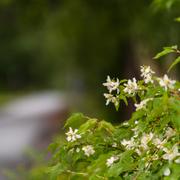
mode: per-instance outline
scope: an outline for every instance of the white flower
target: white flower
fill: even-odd
[[[164,176],[169,176],[171,172],[169,168],[165,168],[164,173],[163,171]]]
[[[134,133],[134,137],[133,135],[134,138],[138,137],[139,133],[139,128],[136,126],[135,128],[131,129]]]
[[[153,98],[150,98],[146,99],[142,101],[138,104],[135,104],[136,110],[137,111],[141,109],[145,109],[148,101],[153,100]]]
[[[140,69],[141,73],[141,76],[144,77],[149,74],[154,74],[155,72],[149,67],[151,66],[140,66],[141,70]]]
[[[139,150],[141,149],[135,149],[135,151],[139,156],[143,153]]]
[[[133,80],[128,80],[128,82],[124,84],[125,88],[124,87],[124,92],[129,94],[133,94],[134,95],[139,88],[136,82],[136,80],[134,77]]]
[[[152,160],[158,160],[159,158],[160,157],[156,154],[155,153],[152,157]]]
[[[76,152],[79,153],[80,152],[80,148],[76,148]]]
[[[165,138],[162,142],[159,138],[155,138],[154,140],[153,138],[153,143],[157,148],[162,149],[164,148],[164,145],[167,141]]]
[[[106,105],[109,105],[110,101],[111,102],[116,106],[118,106],[119,102],[118,97],[115,97],[111,94],[104,93],[104,97],[106,98]]]
[[[117,143],[114,143],[113,142],[112,147],[116,148],[117,147]]]
[[[123,139],[121,142],[122,145],[126,147],[126,148],[130,150],[131,149],[135,147],[136,145],[135,140],[134,142],[134,138],[129,139],[131,140],[127,140]]]
[[[161,87],[165,87],[164,88],[167,92],[168,87],[170,89],[174,89],[174,84],[177,82],[174,80],[169,79],[167,75],[165,74],[163,78],[159,78],[159,83]]]
[[[71,153],[75,152],[74,151],[74,148],[73,148],[68,151]]]
[[[107,167],[109,167],[113,165],[113,163],[119,159],[117,156],[113,156],[111,157],[108,159],[107,159],[106,163]]]
[[[136,126],[139,122],[140,121],[135,120],[134,124],[135,122]]]
[[[128,126],[129,124],[129,122],[123,122],[124,127],[125,126]]]
[[[69,131],[66,133],[67,137],[68,138],[66,138],[68,142],[73,142],[82,137],[80,136],[82,135],[77,134],[78,129],[76,129],[73,131],[74,130],[70,127],[69,126]]]
[[[95,152],[95,151],[92,145],[88,145],[86,146],[85,146],[81,149],[84,151],[85,155],[89,157],[89,156],[94,154]]]
[[[174,162],[178,164],[180,164],[180,158],[179,158],[174,161]]]
[[[142,146],[144,150],[147,150],[148,148],[148,144],[152,139],[154,135],[154,134],[150,132],[149,134],[144,133],[142,137],[141,138],[141,148]]]
[[[169,127],[168,127],[165,134],[166,137],[169,138],[175,135],[176,134],[175,130]]]
[[[162,156],[163,159],[171,161],[177,157],[180,156],[180,153],[178,151],[178,146],[176,145],[174,145],[171,150],[167,149],[168,148],[163,148],[163,151],[167,153]]]
[[[152,84],[154,82],[152,78],[152,75],[148,74],[144,79],[144,82],[147,84],[151,82]]]
[[[144,81],[146,84],[150,82],[153,83],[154,82],[152,78],[152,74],[156,73],[153,71],[152,70],[150,67],[151,66],[141,66],[141,71],[140,69],[141,73],[141,77],[145,78],[144,79]]]
[[[119,93],[119,83],[120,85],[118,77],[116,81],[112,80],[111,80],[110,76],[107,76],[107,78],[106,83],[103,83],[104,86],[106,86],[110,93],[111,93],[111,92],[116,90],[117,92],[118,95]]]

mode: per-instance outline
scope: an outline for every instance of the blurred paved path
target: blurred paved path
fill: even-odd
[[[0,109],[0,167],[6,166],[4,165],[9,164],[21,161],[23,158],[24,152],[27,148],[32,146],[35,144],[41,143],[42,138],[44,134],[48,134],[48,132],[53,131],[54,126],[57,126],[57,124],[63,116],[63,112],[67,112],[67,105],[64,96],[57,92],[43,92],[41,93],[28,95],[15,100],[9,103],[4,107]],[[2,179],[0,176],[0,180]],[[56,120],[59,119],[59,121]]]

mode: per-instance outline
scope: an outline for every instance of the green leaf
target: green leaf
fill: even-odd
[[[120,84],[125,83],[123,82],[127,82],[127,79],[122,79],[124,80],[120,80]]]
[[[168,72],[175,66],[179,63],[180,63],[180,56],[178,57],[177,57],[171,65],[168,70]]]
[[[59,163],[54,166],[50,167],[47,169],[47,173],[50,174],[50,179],[52,180],[56,180],[58,176],[59,175],[64,172],[65,172],[66,168],[65,166],[64,168],[64,165],[60,163]]]
[[[49,150],[54,153],[58,147],[60,145],[56,142],[51,143],[48,147],[48,151]]]
[[[85,133],[89,130],[93,128],[97,125],[97,119],[89,119],[86,123],[82,124],[79,128],[79,133]]]
[[[169,117],[172,122],[174,125],[174,126],[176,129],[177,130],[180,132],[180,101],[178,99],[172,98],[171,97],[170,102],[171,113]]]
[[[171,53],[176,52],[177,48],[176,44],[175,46],[168,47],[164,47],[163,49],[164,50],[160,52],[152,59],[159,59],[161,57]]]
[[[109,157],[110,157],[113,152],[112,152],[105,154],[101,154],[97,159],[91,162],[91,163],[87,168],[88,174],[93,175],[93,174],[98,175],[103,175],[104,173],[107,169],[106,162]]]
[[[123,139],[127,139],[131,137],[132,135],[132,131],[130,129],[121,127],[122,128],[118,127],[114,133],[114,137],[119,140],[119,141]]]
[[[130,151],[126,151],[123,153],[121,155],[119,162],[115,163],[113,163],[115,164],[111,166],[107,172],[107,176],[110,177],[118,177],[122,172],[126,172],[134,170],[136,166],[136,163],[134,163],[132,156],[133,151],[129,150]]]
[[[121,96],[120,94],[119,99],[124,101],[125,105],[128,106],[128,102],[126,96],[122,95]]]
[[[175,20],[175,21],[180,22],[180,17],[177,17]]]
[[[115,129],[113,125],[111,123],[104,121],[100,121],[99,124],[98,130],[100,130],[104,129],[111,134]]]
[[[88,120],[87,116],[86,118],[82,113],[75,113],[69,118],[68,118],[64,126],[65,128],[68,127],[77,128]]]

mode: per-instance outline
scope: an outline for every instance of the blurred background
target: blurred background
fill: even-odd
[[[166,71],[168,66],[172,61],[173,57],[169,56],[159,61],[151,59],[165,46],[179,45],[180,39],[179,25],[174,19],[180,16],[180,0],[138,0],[134,1],[120,0],[28,0],[0,0],[0,168],[11,167],[15,167],[22,162],[27,162],[27,158],[24,157],[24,153],[28,148],[39,149],[45,149],[55,134],[60,132],[62,128],[64,120],[73,112],[82,112],[86,115],[103,119],[116,123],[128,119],[133,107],[127,108],[122,104],[119,112],[116,112],[113,106],[106,107],[103,94],[107,90],[101,85],[105,81],[107,75],[121,79],[126,78],[139,77],[139,65],[151,65],[158,75],[163,75]],[[178,78],[180,71],[179,65],[171,74],[171,78]],[[0,180],[6,178],[2,176]]]

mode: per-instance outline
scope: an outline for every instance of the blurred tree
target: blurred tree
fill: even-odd
[[[17,89],[60,87],[67,90],[88,91],[93,93],[96,98],[97,92],[101,95],[101,90],[97,91],[107,75],[119,77],[131,77],[138,74],[136,69],[140,62],[146,64],[145,59],[151,59],[153,54],[161,49],[162,46],[177,44],[180,34],[177,30],[179,26],[173,19],[179,15],[180,1],[174,0],[155,0],[152,4],[152,0],[139,0],[135,1],[119,0],[113,0],[109,1],[103,0],[41,0],[29,0],[25,1],[21,0],[2,0],[0,3],[0,21],[1,25],[0,34],[0,54],[1,58],[0,75],[0,82],[1,88],[19,90]],[[139,52],[142,56],[137,56]]]

